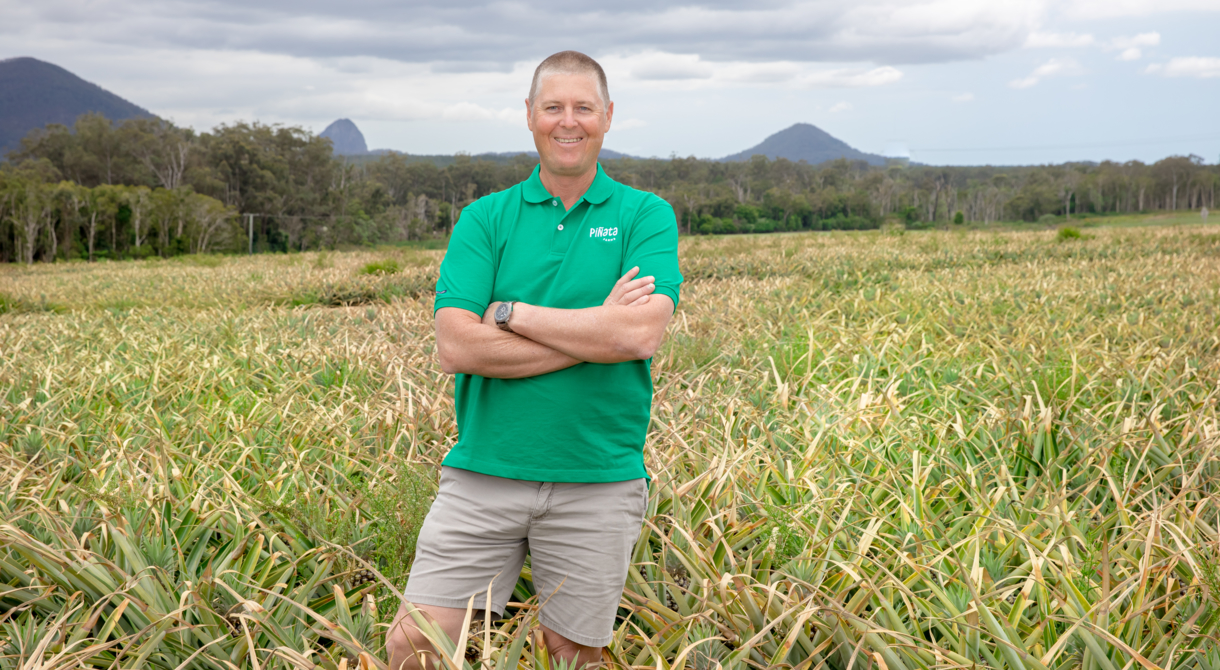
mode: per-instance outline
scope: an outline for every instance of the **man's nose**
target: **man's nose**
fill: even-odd
[[[561,120],[561,124],[566,127],[573,127],[577,125],[574,108],[566,108],[564,112],[563,117]]]

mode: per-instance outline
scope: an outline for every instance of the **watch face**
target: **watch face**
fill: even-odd
[[[497,307],[494,314],[495,320],[499,323],[506,322],[510,314],[510,308],[508,303],[501,302]]]

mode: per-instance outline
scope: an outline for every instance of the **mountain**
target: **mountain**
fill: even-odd
[[[320,133],[320,137],[330,138],[332,142],[334,154],[347,156],[356,155],[364,155],[369,153],[365,139],[362,133],[350,119],[342,118],[333,122]]]
[[[0,157],[20,147],[20,140],[31,131],[53,123],[71,126],[80,115],[90,112],[100,113],[112,121],[153,116],[150,112],[96,85],[86,81],[59,66],[28,57],[18,57],[0,61]]]
[[[886,157],[859,151],[815,126],[805,123],[798,123],[768,137],[756,146],[736,154],[719,159],[722,162],[747,161],[754,155],[764,155],[771,159],[784,158],[794,162],[804,160],[811,164],[817,164],[841,158],[866,161],[871,165],[886,165]]]

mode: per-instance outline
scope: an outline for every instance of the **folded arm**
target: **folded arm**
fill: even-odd
[[[435,321],[438,354],[443,372],[450,374],[461,373],[474,374],[491,378],[511,379],[535,376],[567,368],[581,361],[519,335],[501,330],[493,324],[488,324],[475,313],[456,307],[444,307],[437,311]]]
[[[435,319],[438,354],[442,369],[448,374],[463,373],[503,379],[530,377],[564,369],[580,362],[611,363],[650,358],[657,348],[674,309],[673,301],[666,295],[654,295],[653,277],[634,278],[639,268],[634,268],[617,281],[602,306],[575,310],[555,309],[517,303],[510,321],[511,333],[498,329],[492,316],[498,303],[491,303],[482,317],[461,308],[449,307],[438,309]]]
[[[666,294],[653,294],[645,304],[630,306],[608,305],[576,310],[557,309],[517,303],[510,324],[514,332],[573,358],[592,363],[614,363],[651,358],[658,347],[674,309],[674,303]]]

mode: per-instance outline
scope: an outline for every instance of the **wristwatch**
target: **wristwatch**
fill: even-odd
[[[497,327],[507,332],[513,332],[509,323],[513,310],[514,302],[513,301],[501,302],[496,308],[494,314],[494,319]]]

